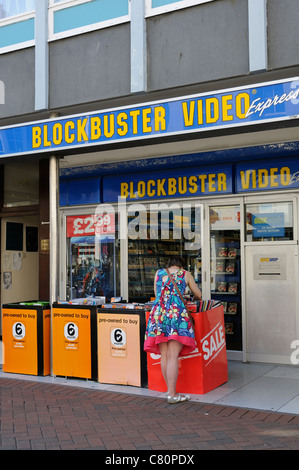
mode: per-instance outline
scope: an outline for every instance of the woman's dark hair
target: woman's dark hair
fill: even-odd
[[[185,267],[184,266],[184,261],[181,257],[177,256],[173,256],[168,260],[167,267],[169,268],[173,266],[177,266],[181,268]]]

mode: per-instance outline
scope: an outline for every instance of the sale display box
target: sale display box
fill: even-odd
[[[51,310],[48,302],[23,302],[3,305],[2,310],[2,329],[3,355],[2,359],[4,372],[44,376],[50,374],[50,324]]]
[[[96,343],[97,339],[96,330],[96,319],[97,307],[94,305],[78,305],[54,303],[52,309],[52,351],[53,375],[60,376],[82,378],[96,380],[97,376],[97,356]]]
[[[100,308],[97,315],[98,353],[98,381],[102,383],[130,385],[134,386],[145,387],[147,384],[146,354],[143,349],[144,336],[145,332],[145,314],[144,309]]]
[[[228,381],[226,346],[224,320],[223,305],[199,313],[192,313],[195,323],[195,330],[196,348],[188,355],[179,358],[179,371],[177,383],[177,393],[204,394],[211,391]],[[147,353],[148,373],[148,388],[157,391],[166,392],[167,388],[161,372],[161,356],[156,354]],[[148,312],[147,318],[150,316]]]

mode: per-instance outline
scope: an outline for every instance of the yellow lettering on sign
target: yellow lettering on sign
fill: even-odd
[[[70,121],[67,121],[65,125],[65,141],[68,143],[72,143],[74,141],[75,137],[75,135],[74,134],[70,134],[70,129],[74,130],[75,126],[74,122]]]
[[[185,194],[187,191],[187,177],[179,177],[178,180],[178,192],[181,194]]]
[[[165,120],[166,113],[165,108],[161,106],[157,106],[154,110],[155,122],[155,131],[159,131],[166,130],[166,118]]]
[[[202,125],[203,123],[203,104],[202,100],[198,100],[198,104],[197,102],[198,108],[198,125]]]
[[[271,187],[275,187],[279,186],[278,180],[277,182],[278,177],[277,172],[278,174],[278,168],[271,168],[270,171],[270,185]]]
[[[92,117],[90,121],[91,135],[91,140],[98,140],[101,136],[101,119],[98,117]]]
[[[197,178],[196,176],[191,176],[189,179],[189,192],[194,193],[196,193],[198,189]]]
[[[204,193],[205,191],[205,180],[207,179],[207,175],[199,175],[198,178],[200,180],[201,186],[201,192]]]
[[[258,172],[258,188],[262,188],[267,187],[269,182],[268,179],[268,171],[265,169],[259,169]]]
[[[211,192],[215,192],[216,190],[215,184],[215,180],[216,174],[209,174],[208,177],[208,191]]]
[[[77,138],[78,142],[82,142],[82,140],[87,141],[88,141],[88,136],[87,136],[85,128],[87,124],[88,120],[88,118],[86,118],[82,120],[80,118],[77,122]]]
[[[62,125],[59,123],[55,123],[53,127],[53,143],[56,145],[60,145],[62,141],[63,135],[62,129]]]
[[[137,190],[138,196],[139,198],[143,198],[145,196],[146,190],[146,186],[144,181],[139,181],[137,186]]]
[[[209,123],[216,123],[219,118],[219,103],[217,99],[218,98],[208,98],[206,101],[206,122]]]
[[[128,187],[129,189],[128,183],[121,183],[120,188],[120,192],[121,198],[127,198],[129,196]]]
[[[256,189],[254,188],[256,188],[256,182],[257,184],[256,177],[256,170],[252,170],[252,188]]]
[[[250,189],[250,182],[253,189],[259,188],[263,189],[269,187],[279,187],[279,185],[288,186],[290,182],[291,178],[291,173],[290,168],[286,167],[282,167],[280,170],[276,167],[268,169],[264,169],[240,171],[240,177],[241,181],[242,189]]]
[[[149,125],[151,121],[151,115],[150,117],[151,112],[151,108],[147,108],[142,110],[143,128],[143,133],[152,132],[152,127]]]
[[[174,178],[169,178],[168,181],[168,194],[171,195],[175,195],[176,193],[176,179]]]
[[[191,126],[193,125],[194,121],[194,115],[195,105],[195,101],[190,101],[189,104],[189,110],[188,107],[188,102],[183,102],[182,105],[184,120],[184,124],[186,127]]]
[[[138,117],[140,114],[140,110],[133,110],[129,113],[132,118],[132,122],[133,126],[132,125],[133,134],[137,134],[138,132]]]
[[[247,170],[245,171],[240,171],[240,175],[242,187],[244,189],[249,189],[250,184],[250,180],[251,170]]]
[[[121,136],[125,136],[128,132],[128,125],[127,121],[128,117],[127,113],[123,112],[122,112],[117,115],[117,123],[119,127],[118,128],[117,133]]]
[[[129,195],[131,199],[135,199],[136,198],[136,194],[134,192],[134,183],[132,182],[129,183],[130,190]]]
[[[231,110],[232,110],[232,105],[231,100],[232,102],[233,96],[231,95],[226,95],[222,97],[222,120],[225,121],[229,121],[233,120],[233,116],[227,113]]]
[[[104,129],[104,136],[107,138],[113,137],[115,129],[114,122],[114,115],[112,114],[109,115],[104,115],[104,121],[103,125]]]
[[[227,181],[226,174],[224,173],[219,173],[218,176],[218,191],[226,191],[227,187]]]
[[[166,196],[166,191],[165,193],[164,185],[166,180],[165,178],[161,180],[159,178],[157,181],[157,196],[162,196],[160,195]]]
[[[51,146],[51,142],[48,139],[48,129],[47,125],[44,125],[43,128],[43,146],[45,147],[49,147]]]
[[[291,173],[289,168],[287,167],[282,167],[280,171],[281,179],[281,184],[285,186],[289,185],[291,178]]]
[[[41,128],[36,126],[32,128],[32,147],[35,148],[39,148],[41,145]]]
[[[250,106],[250,98],[248,93],[244,92],[245,93],[239,93],[236,97],[236,114],[239,119],[245,119],[246,117],[247,112]]]
[[[147,195],[151,197],[155,196],[155,189],[152,188],[155,188],[155,181],[153,180],[149,180],[147,183]]]

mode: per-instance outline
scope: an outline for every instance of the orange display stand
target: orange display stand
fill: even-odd
[[[98,343],[98,382],[104,383],[130,385],[144,388],[147,384],[146,361],[146,354],[143,350],[143,343],[145,331],[145,317],[143,309],[100,308],[97,315]]]
[[[213,309],[198,313],[192,313],[195,323],[196,339],[197,347],[190,355],[179,357],[179,372],[177,384],[177,393],[204,394],[211,391],[224,383],[228,381],[226,346],[223,307],[220,306]],[[151,353],[147,353],[148,373],[148,388],[157,391],[166,392],[167,388],[161,372],[161,366],[160,355],[156,355]],[[147,320],[150,314],[147,313]]]
[[[64,304],[54,303],[52,310],[52,343],[53,365],[53,374],[59,376],[93,379],[97,379],[96,321],[97,306]]]
[[[50,374],[50,318],[51,314],[50,305],[44,302],[40,303],[31,302],[26,305],[21,303],[3,305],[2,312],[3,368],[3,372],[44,376]]]

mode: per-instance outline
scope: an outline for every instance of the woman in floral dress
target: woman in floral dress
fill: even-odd
[[[156,297],[151,311],[145,334],[144,350],[156,354],[161,354],[161,367],[162,373],[168,388],[168,403],[175,403],[188,400],[190,397],[187,395],[180,395],[176,393],[176,385],[178,374],[178,360],[179,356],[187,355],[193,351],[196,347],[193,328],[184,304],[168,276],[166,269],[162,268],[156,272],[154,288]],[[169,260],[168,268],[181,293],[184,294],[187,284],[196,297],[201,298],[201,291],[198,287],[191,273],[183,269],[183,260],[179,257],[175,257]]]

